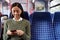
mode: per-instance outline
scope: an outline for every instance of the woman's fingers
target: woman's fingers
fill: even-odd
[[[24,31],[20,30],[18,30],[16,31],[19,36],[23,35],[24,33]]]

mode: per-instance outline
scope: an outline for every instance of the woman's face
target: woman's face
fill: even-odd
[[[21,9],[16,6],[12,8],[12,15],[15,17],[20,17],[21,12],[22,13]]]

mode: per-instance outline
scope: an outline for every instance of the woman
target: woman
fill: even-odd
[[[9,19],[4,23],[4,27],[3,40],[30,40],[30,35],[31,37],[30,32],[30,25],[29,21],[21,17],[21,16],[23,13],[23,9],[20,3],[14,2],[16,3],[13,3],[11,7],[11,11],[13,16],[13,19]]]

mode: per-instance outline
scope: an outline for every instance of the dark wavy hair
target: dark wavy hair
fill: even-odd
[[[15,17],[12,15],[12,8],[16,6],[21,9],[22,13],[20,15],[23,19],[24,14],[23,16],[24,11],[22,5],[20,3],[16,2],[12,4],[11,7],[10,18],[11,18]]]

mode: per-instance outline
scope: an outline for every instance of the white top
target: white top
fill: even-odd
[[[24,19],[20,17],[18,20],[15,20],[17,19],[13,18],[14,21],[22,21]]]

